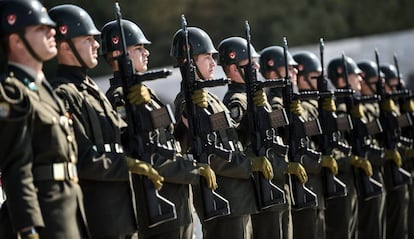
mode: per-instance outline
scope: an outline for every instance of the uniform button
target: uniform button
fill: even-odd
[[[72,154],[70,157],[70,162],[72,163],[76,163],[76,156]]]
[[[55,124],[57,123],[57,118],[56,117],[52,117],[52,121],[54,125]]]
[[[73,137],[70,135],[68,135],[67,138],[68,142],[72,143],[73,141]]]

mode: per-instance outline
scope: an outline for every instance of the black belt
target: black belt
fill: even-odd
[[[36,166],[33,169],[33,176],[35,181],[43,181],[47,180],[60,181],[70,180],[71,181],[78,182],[78,178],[77,169],[75,164],[71,163],[63,162],[65,163],[56,163],[48,165]]]

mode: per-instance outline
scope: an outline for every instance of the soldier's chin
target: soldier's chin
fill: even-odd
[[[53,58],[57,55],[57,51],[56,47],[52,47],[54,48],[49,49],[48,54],[45,54],[45,55],[42,59],[45,61],[51,60]]]

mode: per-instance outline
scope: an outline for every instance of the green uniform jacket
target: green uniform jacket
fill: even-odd
[[[226,131],[227,135],[230,136],[227,141],[231,141],[237,148],[232,154],[231,160],[221,158],[217,155],[213,155],[210,160],[210,165],[216,174],[217,178],[218,189],[215,191],[229,201],[231,216],[239,216],[253,213],[257,210],[256,208],[255,193],[252,179],[251,162],[242,151],[241,143],[237,139],[237,132],[235,132],[235,124],[231,119],[230,126]],[[187,128],[183,125],[181,117],[185,107],[184,94],[182,90],[177,96],[175,100],[176,117],[180,130],[177,137],[178,138],[182,139],[183,150],[187,150],[188,148]],[[207,102],[208,100],[208,106],[206,110],[211,113],[225,112],[227,114],[229,113],[227,107],[218,99],[219,98],[208,91]],[[202,221],[204,217],[201,212],[200,195],[199,193],[194,193],[195,205],[198,210],[199,215]]]
[[[76,156],[77,150],[71,122],[65,115],[66,111],[61,103],[52,90],[48,83],[37,81],[22,69],[10,64],[8,70],[9,78],[1,80],[3,89],[0,94],[0,103],[2,110],[0,116],[0,169],[2,173],[3,187],[7,196],[7,200],[3,206],[2,210],[8,209],[8,214],[14,231],[30,226],[35,226],[38,230],[40,238],[80,238],[86,227],[85,222],[80,221],[79,215],[84,215],[81,191],[74,174],[70,174],[67,166],[60,180],[54,180],[53,176],[48,177],[45,172],[52,174],[52,168],[58,164],[69,165],[76,162]],[[8,239],[10,235],[5,238],[0,231],[0,237]]]
[[[171,230],[177,229],[181,226],[187,225],[192,223],[191,210],[191,199],[189,193],[189,184],[197,184],[200,178],[198,168],[194,161],[185,160],[178,151],[174,158],[167,158],[160,156],[156,159],[153,166],[164,178],[163,188],[158,193],[175,204],[177,215],[177,219],[172,221],[166,222],[152,228],[148,227],[149,223],[147,218],[139,210],[146,210],[142,208],[144,204],[138,202],[138,221],[140,234],[147,236],[165,233]],[[117,73],[114,74],[116,78],[110,79],[111,85],[106,94],[113,107],[117,109],[120,112],[125,112],[124,109],[125,104],[123,96],[123,91],[121,86],[121,81]],[[165,144],[169,143],[173,144],[177,143],[172,134],[173,126],[172,124],[167,128],[156,129],[163,132],[159,135],[165,135]],[[151,102],[146,105],[154,109],[158,109],[164,106],[162,103],[154,93],[155,92],[150,91],[151,95]],[[154,133],[155,129],[151,132]]]
[[[132,194],[129,179],[129,173],[121,144],[121,128],[125,126],[124,122],[114,110],[104,94],[100,92],[96,85],[87,75],[84,68],[58,65],[57,76],[52,83],[58,95],[64,99],[65,103],[73,117],[76,136],[78,143],[78,165],[80,182],[84,195],[86,213],[92,237],[104,237],[132,234],[137,230],[136,220],[134,216]]]

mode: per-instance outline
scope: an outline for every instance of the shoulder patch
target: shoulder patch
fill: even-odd
[[[231,118],[237,122],[240,122],[243,116],[243,111],[242,107],[239,107],[241,106],[237,104],[233,104],[229,106],[230,114]]]
[[[6,102],[0,102],[0,118],[8,118],[10,114],[10,104]]]

